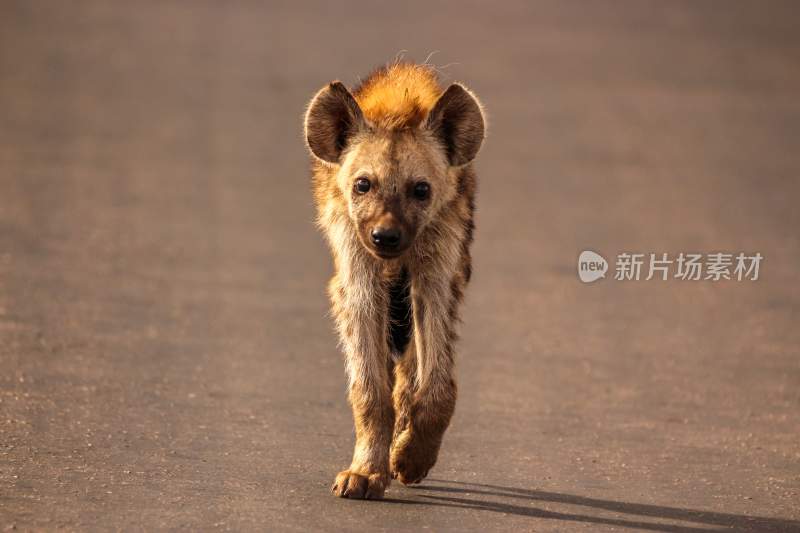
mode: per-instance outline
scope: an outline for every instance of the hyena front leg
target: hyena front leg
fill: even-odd
[[[349,384],[348,394],[355,422],[356,440],[351,466],[338,474],[332,488],[334,494],[341,497],[372,499],[382,498],[389,481],[389,463],[388,450],[390,445],[394,418],[391,396],[390,375],[387,367],[388,349],[386,341],[386,319],[384,309],[384,291],[377,277],[371,277],[368,272],[362,270],[358,284],[349,283],[347,278],[340,273],[331,280],[330,290],[334,313],[344,346]]]
[[[456,398],[456,384],[454,378],[454,358],[453,345],[456,337],[455,328],[457,299],[454,287],[460,295],[460,286],[456,287],[458,280],[448,283],[440,278],[433,279],[416,279],[412,285],[412,298],[414,321],[414,338],[411,348],[395,368],[395,387],[393,393],[397,418],[390,460],[392,475],[405,484],[418,483],[425,477],[436,462],[443,435],[453,414]]]
[[[401,358],[395,362],[393,369],[394,374],[393,393],[393,402],[395,415],[392,445],[393,452],[399,442],[399,437],[409,426],[414,397],[416,390],[415,384],[417,363],[416,356],[416,347],[412,339]],[[396,475],[394,467],[391,474]]]

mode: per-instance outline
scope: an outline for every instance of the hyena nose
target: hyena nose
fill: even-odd
[[[379,227],[372,230],[371,235],[372,241],[377,247],[387,249],[395,249],[400,243],[401,237],[401,233],[399,229],[395,227],[387,228]]]

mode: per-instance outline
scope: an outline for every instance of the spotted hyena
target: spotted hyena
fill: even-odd
[[[476,177],[471,163],[481,147],[485,132],[483,109],[474,94],[458,83],[441,90],[434,70],[426,65],[396,63],[376,70],[351,92],[339,81],[325,86],[311,100],[305,118],[305,136],[313,158],[313,184],[319,223],[329,243],[336,271],[328,286],[332,309],[344,351],[356,432],[355,449],[350,467],[337,475],[332,488],[335,495],[352,498],[381,498],[392,477],[406,484],[421,482],[433,465],[455,407],[454,353],[458,308],[471,274],[470,247],[474,230],[473,218]]]

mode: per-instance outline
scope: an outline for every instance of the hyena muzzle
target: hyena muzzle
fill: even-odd
[[[392,476],[405,484],[419,483],[433,466],[455,406],[454,353],[459,305],[471,273],[470,245],[472,240],[476,177],[471,164],[484,141],[484,116],[477,98],[459,83],[442,90],[430,66],[396,63],[376,70],[351,93],[340,81],[323,87],[311,100],[305,118],[305,135],[312,157],[314,191],[319,223],[329,243],[336,271],[328,286],[332,309],[345,354],[350,399],[355,423],[356,441],[351,466],[338,474],[331,490],[338,496],[353,498],[381,498]]]

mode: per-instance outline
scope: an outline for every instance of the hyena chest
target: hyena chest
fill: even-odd
[[[388,341],[389,349],[393,358],[400,358],[405,351],[410,341],[413,330],[413,314],[410,295],[410,286],[408,270],[403,266],[390,285],[388,317],[389,321]]]

